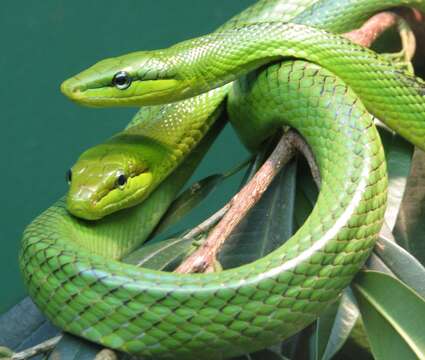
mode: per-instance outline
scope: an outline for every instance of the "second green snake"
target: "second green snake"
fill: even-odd
[[[136,215],[142,207],[130,208],[121,218],[125,225],[108,216],[93,228],[69,217],[61,206],[51,208],[31,225],[25,233],[21,258],[21,267],[31,296],[44,313],[63,329],[110,347],[153,358],[222,358],[263,348],[291,335],[313,321],[324,307],[334,300],[362,265],[372,248],[382,221],[386,196],[386,177],[384,155],[378,135],[366,108],[419,146],[424,147],[424,122],[423,83],[393,69],[390,65],[372,53],[326,33],[301,26],[266,23],[232,29],[201,38],[157,53],[137,54],[106,62],[64,85],[65,91],[86,103],[155,103],[194,95],[221,85],[261,65],[284,56],[301,56],[325,66],[328,70],[303,62],[290,62],[272,66],[233,85],[229,99],[229,111],[242,139],[251,147],[255,147],[274,130],[285,124],[295,127],[307,140],[314,152],[322,177],[321,191],[317,204],[306,223],[286,244],[266,257],[251,264],[214,274],[182,275],[139,269],[110,259],[121,257],[102,244],[109,238],[119,237],[118,250],[126,243],[126,250],[134,246],[136,234],[146,228]],[[111,88],[110,83],[116,74],[124,70],[131,75],[133,84],[126,89]],[[364,1],[346,1],[362,8],[361,20],[368,16]],[[164,145],[164,139],[155,136],[148,140]],[[136,60],[143,65],[135,76]],[[396,5],[400,2],[383,1],[381,5]],[[161,186],[178,181],[169,177]],[[172,53],[175,60],[172,67],[167,61]],[[143,206],[158,195],[156,190]],[[120,145],[119,138],[108,143]],[[410,2],[424,7],[423,2]]]

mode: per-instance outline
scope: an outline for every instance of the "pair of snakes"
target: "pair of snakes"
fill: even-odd
[[[137,52],[101,61],[62,84],[62,92],[77,103],[92,106],[143,106],[128,127],[107,141],[84,152],[68,174],[69,193],[33,221],[25,230],[20,257],[20,265],[28,292],[36,304],[53,323],[64,330],[111,348],[148,358],[161,359],[222,359],[264,348],[292,335],[312,323],[329,304],[335,301],[364,263],[373,248],[382,224],[386,202],[387,180],[384,150],[373,122],[375,117],[421,149],[425,149],[425,82],[392,66],[387,59],[336,34],[355,29],[377,12],[396,6],[411,6],[425,11],[425,0],[261,0],[212,33],[161,50]],[[213,138],[226,111],[244,145],[255,151],[274,132],[289,124],[306,139],[314,154],[321,176],[321,189],[316,205],[303,226],[281,247],[255,262],[221,272],[204,274],[180,274],[143,269],[118,261],[144,241],[192,172]]]

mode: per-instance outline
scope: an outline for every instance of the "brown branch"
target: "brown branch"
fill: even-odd
[[[224,242],[239,222],[259,199],[283,166],[295,155],[296,148],[294,143],[294,139],[300,136],[295,132],[291,130],[283,135],[273,152],[250,181],[243,187],[241,191],[232,198],[228,205],[229,209],[220,222],[212,231],[201,247],[186,259],[175,271],[180,273],[203,272],[210,269],[212,265],[215,261],[216,255]]]
[[[230,203],[228,203],[220,209],[207,219],[200,224],[195,227],[182,237],[184,238],[182,239],[192,239],[196,237],[201,234],[205,233],[208,231],[222,219],[229,209],[230,207]]]
[[[295,131],[290,131],[284,134],[273,152],[256,174],[242,189],[239,193],[234,196],[226,207],[227,211],[221,220],[211,232],[205,242],[175,270],[180,273],[203,272],[213,271],[213,265],[216,261],[216,257],[224,242],[235,228],[260,198],[266,190],[280,170],[294,155],[296,149],[302,152],[306,158],[312,171],[313,177],[318,187],[320,183],[320,176],[311,151],[303,139]],[[374,16],[360,28],[344,35],[355,43],[368,47],[386,30],[401,23],[402,19],[399,15],[393,12],[383,12]]]
[[[304,156],[308,163],[313,179],[314,180],[317,187],[320,188],[321,181],[320,172],[315,160],[314,155],[311,149],[304,139],[300,136],[294,136],[293,139],[293,144],[298,151]]]
[[[343,35],[355,43],[369,48],[385,31],[394,26],[398,26],[404,50],[406,51],[406,58],[409,62],[416,51],[416,39],[422,44],[425,40],[425,29],[423,25],[425,18],[422,13],[414,9],[405,8],[401,8],[393,11],[385,11],[377,14],[364,23],[362,27],[347,33]]]
[[[13,354],[10,359],[11,360],[25,360],[35,356],[39,354],[48,352],[55,348],[58,343],[61,339],[63,335],[60,335],[45,341],[33,347],[27,349],[18,353]]]
[[[355,43],[366,47],[370,47],[373,43],[383,32],[392,27],[396,25],[400,19],[399,15],[393,12],[382,12],[374,16],[364,23],[362,27],[347,33],[343,35],[350,40]]]

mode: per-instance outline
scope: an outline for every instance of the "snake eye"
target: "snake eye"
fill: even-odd
[[[127,180],[126,176],[122,174],[118,176],[117,181],[118,186],[122,186],[126,184]]]
[[[70,168],[66,173],[66,180],[68,184],[70,184],[72,180],[72,171]]]
[[[117,88],[121,90],[127,89],[131,84],[131,78],[128,73],[124,71],[119,71],[121,72],[116,73],[113,78],[112,80],[112,84]]]

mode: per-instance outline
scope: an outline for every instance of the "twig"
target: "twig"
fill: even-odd
[[[307,161],[314,181],[317,187],[320,188],[321,181],[320,172],[315,160],[314,155],[310,147],[306,142],[301,136],[294,136],[293,139],[293,144],[298,151],[301,152]]]
[[[232,198],[228,205],[229,209],[216,227],[212,231],[201,247],[185,260],[175,271],[180,273],[203,272],[210,269],[212,265],[215,261],[216,255],[224,242],[233,229],[259,199],[268,187],[280,170],[296,153],[295,138],[301,138],[296,132],[291,130],[283,135],[273,152],[250,181],[243,187],[241,191]]]
[[[416,45],[416,54],[409,54],[411,56],[410,60],[412,59],[413,55],[415,55],[419,58],[425,55],[425,29],[424,25],[425,17],[420,11],[413,9],[406,8],[402,8],[398,10],[397,9],[397,13],[404,18],[412,32],[414,36]]]
[[[55,349],[60,340],[62,339],[63,335],[59,335],[43,342],[37,345],[20,352],[10,355],[12,356],[5,358],[11,360],[26,360],[40,354],[49,352]],[[114,351],[110,349],[103,349],[96,354],[95,360],[114,360],[118,359],[118,358]]]
[[[259,199],[266,190],[280,170],[294,155],[296,149],[303,153],[309,164],[315,181],[318,186],[320,185],[320,176],[319,171],[314,161],[314,156],[305,141],[295,132],[291,131],[284,134],[273,152],[251,180],[243,187],[241,191],[232,198],[228,205],[228,210],[221,220],[211,232],[205,242],[175,270],[180,273],[203,272],[213,271],[213,264],[215,263],[216,257],[224,242],[235,228]],[[353,31],[345,35],[350,40],[361,45],[369,47],[384,31],[399,23],[402,19],[399,15],[393,12],[383,12],[374,16],[359,29]]]
[[[201,234],[205,233],[209,230],[220,221],[230,208],[230,203],[228,203],[203,222],[195,227],[182,237],[184,238],[182,239],[189,239],[194,238]]]
[[[96,355],[94,360],[118,360],[118,356],[117,355],[113,350],[105,348],[106,349],[103,349],[99,352]]]
[[[45,353],[55,348],[55,347],[62,338],[62,335],[60,335],[45,341],[33,347],[27,349],[18,353],[13,354],[11,358],[9,359],[14,360],[25,360],[37,355],[41,353]]]

